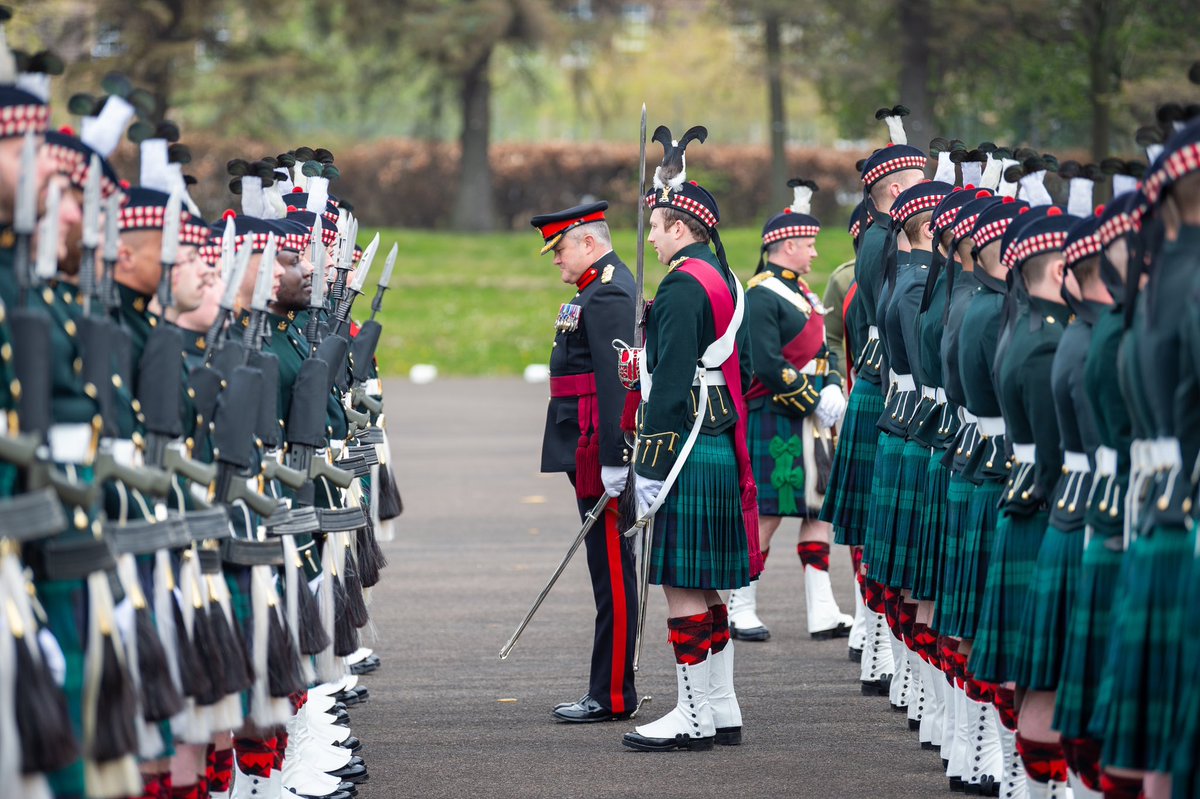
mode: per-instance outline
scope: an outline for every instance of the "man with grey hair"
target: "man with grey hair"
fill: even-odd
[[[635,282],[632,274],[612,250],[611,237],[604,215],[608,202],[599,202],[535,217],[530,222],[544,237],[543,255],[552,251],[562,282],[578,288],[574,298],[560,307],[550,362],[550,400],[543,443],[541,471],[566,473],[574,486],[581,519],[605,495],[610,497],[602,517],[585,538],[588,565],[597,611],[588,691],[579,701],[557,705],[552,714],[562,722],[579,723],[629,718],[637,703],[632,663],[638,614],[636,573],[630,541],[621,534],[616,501],[628,481],[630,450],[622,434],[621,421],[628,394],[619,378],[613,340],[633,341]]]

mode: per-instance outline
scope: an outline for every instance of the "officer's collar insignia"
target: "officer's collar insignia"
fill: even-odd
[[[686,256],[682,256],[677,258],[670,262],[668,269],[668,272],[672,271],[679,266],[688,260]]]
[[[791,280],[796,279],[797,275],[796,273],[788,269],[782,269],[781,275],[784,279]]]
[[[596,279],[600,272],[594,267],[590,267],[584,272],[576,283],[577,289],[581,292]]]
[[[195,345],[197,349],[202,351],[206,349],[206,340],[204,336],[199,336],[196,340]]]
[[[555,327],[560,332],[573,332],[578,328],[582,307],[575,304],[565,303],[561,305]]]
[[[133,309],[139,313],[143,313],[146,311],[147,301],[145,297],[138,296],[132,302]]]
[[[5,227],[0,233],[0,248],[7,249],[11,248],[15,246],[15,234],[11,227]]]
[[[614,266],[609,265],[604,268],[601,278],[602,284],[607,284],[611,283],[615,270]]]
[[[277,325],[277,330],[280,332],[284,332],[288,329],[289,325],[289,321],[283,320],[285,321],[280,321]]]

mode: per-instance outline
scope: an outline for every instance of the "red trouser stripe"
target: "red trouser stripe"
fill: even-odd
[[[617,499],[612,497],[606,507],[604,517],[605,527],[604,531],[610,576],[610,589],[613,602],[612,610],[613,622],[610,694],[611,709],[615,715],[625,712],[624,697],[624,671],[627,637],[627,615],[622,556],[622,536],[618,523]]]

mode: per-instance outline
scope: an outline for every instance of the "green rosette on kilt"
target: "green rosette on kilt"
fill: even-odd
[[[1183,602],[1185,583],[1194,559],[1194,535],[1178,527],[1158,526],[1134,540],[1123,560],[1114,605],[1112,632],[1106,665],[1108,679],[1102,687],[1100,700],[1092,725],[1093,736],[1103,740],[1102,762],[1110,767],[1156,771],[1170,770],[1178,732],[1173,725],[1181,695],[1180,653],[1187,616]]]
[[[890,586],[894,539],[900,491],[900,464],[904,443],[903,439],[880,431],[878,438],[871,493],[872,499],[866,523],[863,560],[867,567],[867,578]]]
[[[835,454],[828,489],[818,518],[832,524],[835,534],[835,542],[842,545],[859,546],[865,544],[868,513],[873,504],[872,486],[879,432],[876,424],[884,409],[884,399],[880,386],[866,380],[854,381]]]
[[[809,518],[819,509],[808,507],[805,498],[807,475],[804,466],[804,417],[788,415],[775,409],[768,403],[759,408],[750,410],[747,429],[747,443],[758,491],[759,511],[760,515]],[[822,377],[809,377],[818,393],[825,385]]]
[[[922,448],[926,464],[926,488],[914,551],[915,558],[912,591],[915,600],[936,601],[940,599],[940,588],[944,566],[946,541],[946,529],[949,522],[947,496],[950,477],[950,471],[942,462],[944,454],[943,450]]]
[[[959,586],[964,566],[965,543],[967,538],[967,522],[970,502],[976,487],[958,472],[950,472],[946,494],[946,524],[942,541],[942,573],[939,586],[940,590],[932,624],[933,628],[946,635],[956,636],[960,635],[962,612],[962,598]],[[939,459],[939,455],[935,453],[934,460]]]
[[[1123,555],[1123,542],[1120,535],[1107,537],[1096,535],[1088,543],[1082,556],[1076,594],[1070,612],[1065,639],[1062,671],[1057,693],[1053,726],[1066,740],[1089,737],[1088,725],[1097,702],[1112,626],[1112,607]]]

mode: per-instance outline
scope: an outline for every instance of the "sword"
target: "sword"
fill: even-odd
[[[645,244],[645,202],[647,123],[646,105],[642,105],[640,132],[639,189],[637,200],[638,237],[637,245],[634,348],[643,348],[645,341],[644,323],[645,305],[644,276]],[[652,544],[653,526],[652,521],[642,526],[643,533],[639,556],[639,587],[638,591],[639,613],[632,667],[636,673],[639,669],[648,594],[650,554]],[[628,485],[633,486],[636,480],[632,464],[636,462],[637,439],[635,434]]]
[[[585,519],[581,528],[564,557],[547,583],[541,591],[522,621],[513,634],[499,651],[499,658],[504,661],[513,649],[517,641],[565,569],[588,533],[598,520],[610,498],[606,495],[601,497],[593,508],[586,514]]]

